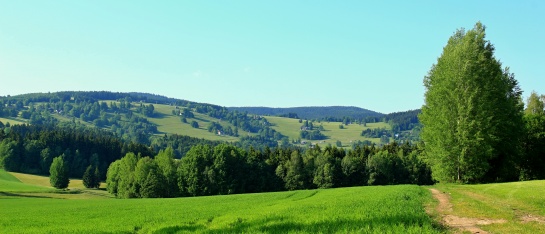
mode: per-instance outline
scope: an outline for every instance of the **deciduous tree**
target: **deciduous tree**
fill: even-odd
[[[424,106],[419,117],[423,125],[422,138],[425,143],[425,159],[431,165],[434,179],[443,182],[473,182],[507,180],[514,179],[515,173],[516,158],[520,151],[520,144],[522,118],[521,114],[522,108],[520,100],[521,92],[513,74],[509,72],[508,68],[502,69],[502,65],[494,56],[494,46],[485,39],[485,26],[479,22],[469,32],[462,29],[456,31],[444,48],[442,54],[424,79],[424,85],[426,89]]]
[[[69,183],[69,172],[68,165],[64,160],[62,154],[61,156],[54,158],[50,168],[50,185],[58,189],[64,189],[68,187]]]

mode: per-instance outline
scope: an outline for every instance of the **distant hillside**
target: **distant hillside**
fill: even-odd
[[[416,110],[412,110],[400,112],[396,112],[385,115],[383,120],[391,125],[392,129],[397,132],[400,131],[410,130],[420,125],[419,119],[418,118],[418,114],[421,113],[421,109],[414,109]]]
[[[337,106],[329,106],[327,107],[303,107],[281,108],[257,107],[228,107],[228,109],[232,111],[236,110],[240,112],[247,112],[253,114],[261,115],[278,116],[283,116],[287,117],[291,114],[292,115],[296,113],[298,118],[307,119],[314,119],[337,118],[349,117],[357,119],[361,119],[369,117],[380,117],[385,114],[357,107]]]

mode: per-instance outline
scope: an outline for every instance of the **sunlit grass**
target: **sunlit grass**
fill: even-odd
[[[27,184],[22,182],[16,177],[2,169],[0,169],[0,192],[40,192],[48,191],[52,190],[52,189],[45,186],[41,186],[36,184]]]
[[[432,219],[427,216],[422,204],[430,199],[430,194],[424,189],[417,186],[387,186],[383,187],[365,187],[268,193],[169,199],[102,199],[72,200],[36,198],[0,199],[0,216],[2,220],[0,227],[4,233],[37,233],[128,232],[157,233],[188,232],[211,233],[341,233],[437,233]]]
[[[545,233],[545,181],[528,181],[521,182],[473,185],[437,185],[436,188],[450,195],[453,208],[451,214],[462,217],[496,219],[505,219],[508,223],[487,225],[480,227],[484,230],[494,233]],[[542,218],[542,222],[535,221],[529,222],[523,221],[523,218],[528,216]]]

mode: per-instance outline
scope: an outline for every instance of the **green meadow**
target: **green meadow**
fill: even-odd
[[[0,193],[0,229],[2,233],[183,233],[191,232],[202,233],[439,233],[443,231],[426,213],[424,204],[430,203],[431,196],[427,189],[412,185],[363,187],[266,193],[168,199],[99,199],[99,196],[88,196],[84,199],[68,199],[81,194],[67,194],[63,197],[28,196],[14,193]],[[24,184],[4,171],[0,171],[0,180],[4,184],[10,182]],[[2,191],[10,188],[0,186]]]
[[[344,125],[342,130],[339,128],[340,122],[322,122],[313,122],[314,127],[318,127],[322,125],[325,131],[321,131],[328,139],[324,140],[308,141],[315,144],[322,145],[335,144],[338,139],[344,147],[349,147],[353,141],[359,141],[368,140],[378,144],[381,140],[377,138],[366,138],[361,136],[361,132],[366,129],[371,129],[380,128],[391,129],[390,125],[384,122],[372,123],[367,123],[366,126],[357,124]],[[281,133],[287,136],[291,139],[298,139],[300,136],[300,128],[303,124],[297,119],[278,117],[266,116],[265,118],[273,125],[272,128]]]

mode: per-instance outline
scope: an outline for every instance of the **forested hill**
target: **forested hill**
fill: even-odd
[[[236,110],[240,112],[246,112],[259,115],[280,116],[285,117],[307,119],[329,119],[327,118],[340,119],[347,117],[358,119],[364,119],[368,117],[380,117],[385,114],[357,107],[337,106],[328,106],[326,107],[301,107],[281,108],[259,107],[228,107],[228,109],[233,111]]]
[[[185,100],[172,98],[160,95],[147,93],[135,92],[124,93],[120,92],[98,91],[60,91],[62,92],[46,93],[32,93],[13,96],[2,97],[1,98],[7,101],[22,101],[25,105],[31,102],[52,102],[76,100],[83,101],[90,101],[92,102],[100,100],[117,100],[130,98],[130,101],[160,104],[174,104],[182,106],[193,106],[200,104],[211,107],[215,109],[221,109],[221,107],[216,105],[193,102]]]

